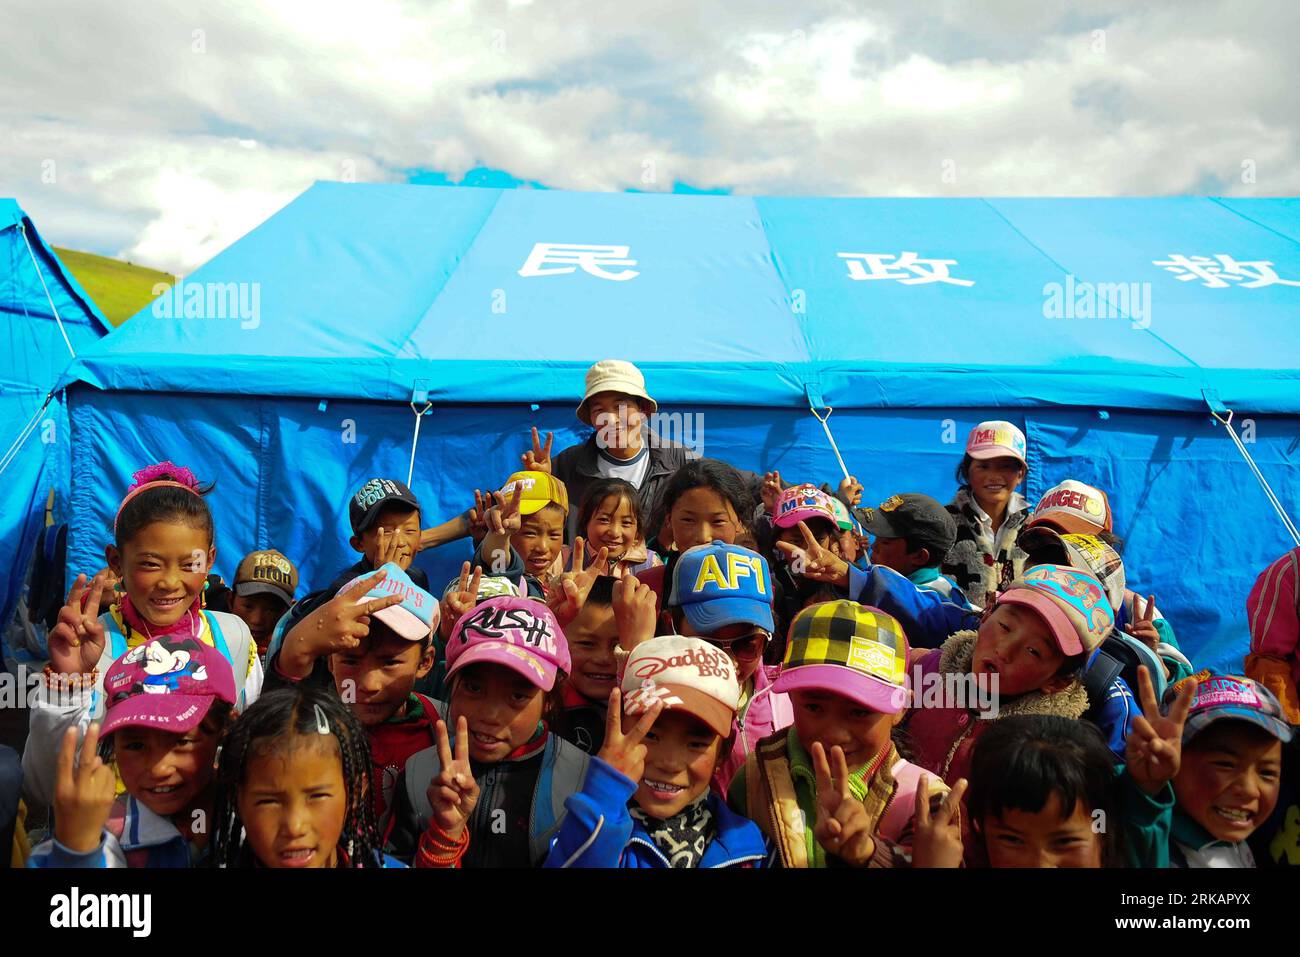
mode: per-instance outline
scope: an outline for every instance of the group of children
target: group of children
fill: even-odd
[[[23,754],[25,800],[50,812],[49,834],[30,854],[28,866],[551,867],[1245,866],[1298,863],[1278,814],[1281,768],[1294,733],[1275,694],[1247,676],[1195,670],[1153,600],[1129,592],[1106,493],[1071,479],[1054,486],[1032,510],[1017,490],[1027,474],[1025,437],[1010,422],[984,422],[971,432],[951,505],[902,490],[875,508],[860,507],[861,485],[787,484],[777,472],[754,477],[714,459],[687,460],[660,484],[651,528],[642,492],[622,477],[588,480],[577,504],[549,469],[549,447],[463,514],[427,530],[415,495],[399,480],[375,477],[355,492],[348,507],[358,562],[302,598],[294,565],[274,549],[245,556],[229,589],[210,575],[217,554],[206,491],[189,470],[165,462],[138,472],[117,513],[105,573],[78,577],[49,637],[50,658]],[[413,561],[422,548],[470,537],[461,572],[437,594]]]

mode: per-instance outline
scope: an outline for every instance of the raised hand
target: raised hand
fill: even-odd
[[[55,825],[54,838],[67,849],[76,853],[87,853],[100,847],[104,827],[108,820],[115,797],[116,776],[112,768],[104,764],[97,752],[101,726],[96,722],[89,725],[82,745],[80,762],[76,765],[77,727],[71,727],[65,732],[58,757],[56,785],[54,799]]]
[[[578,616],[597,577],[604,573],[608,563],[608,549],[602,546],[590,567],[584,567],[586,546],[583,538],[577,536],[571,550],[571,569],[557,577],[551,585],[548,603],[562,628],[566,626]]]
[[[839,483],[838,490],[839,495],[843,500],[848,502],[851,506],[855,506],[859,504],[863,490],[863,487],[854,476],[848,476]]]
[[[1134,595],[1134,620],[1125,625],[1123,630],[1129,635],[1141,641],[1155,652],[1158,648],[1161,639],[1154,623],[1155,607],[1155,595],[1150,595],[1144,608],[1140,595]]]
[[[469,763],[468,746],[469,735],[466,718],[462,716],[458,719],[454,754],[449,740],[447,725],[440,719],[436,726],[436,741],[440,762],[440,771],[432,780],[426,792],[432,808],[431,819],[448,838],[456,839],[460,837],[478,801],[480,792]]]
[[[853,866],[865,866],[875,853],[873,833],[876,823],[869,816],[863,803],[852,796],[849,786],[849,772],[843,750],[838,745],[831,748],[831,759],[834,763],[834,777],[825,750],[820,742],[813,742],[812,749],[817,791],[817,819],[814,828],[814,835],[823,848]]]
[[[488,531],[486,512],[492,505],[490,497],[485,497],[479,488],[474,490],[475,506],[466,512],[466,518],[468,523],[470,536],[477,543]]]
[[[848,563],[832,552],[820,546],[804,521],[798,523],[805,543],[803,547],[788,542],[776,542],[777,546],[790,561],[790,569],[792,573],[812,580],[824,582],[844,587],[848,585]]]
[[[779,471],[773,470],[764,474],[761,490],[761,500],[766,511],[771,516],[775,516],[778,502],[783,486]]]
[[[289,677],[302,678],[310,674],[317,658],[359,647],[360,639],[369,636],[370,614],[400,603],[403,595],[392,594],[380,599],[364,600],[367,593],[387,577],[387,572],[382,570],[356,583],[295,625],[286,637],[276,666]]]
[[[476,565],[471,576],[470,570],[471,566],[469,561],[464,561],[456,589],[446,594],[441,601],[439,629],[441,637],[445,640],[449,639],[457,620],[476,606],[483,568]]]
[[[525,470],[551,473],[551,453],[553,441],[553,433],[548,431],[544,447],[542,446],[538,428],[532,427],[532,449],[520,456]]]
[[[394,531],[380,526],[377,532],[377,549],[375,561],[376,567],[391,562],[396,564],[405,571],[409,567],[414,557],[414,551],[405,545]]]
[[[523,484],[517,484],[509,499],[499,492],[493,493],[498,503],[487,510],[485,518],[489,534],[508,538],[519,530],[522,524],[522,517],[519,509],[523,488]]]
[[[105,629],[99,618],[100,601],[108,583],[101,571],[88,585],[85,574],[79,574],[70,591],[67,602],[60,610],[57,623],[47,636],[52,670],[60,674],[69,675],[89,673],[97,667],[105,648]]]
[[[932,776],[926,775],[922,779],[915,796],[915,819],[912,849],[912,864],[918,868],[955,868],[961,866],[964,854],[961,811],[963,798],[968,785],[967,779],[961,777],[946,795],[936,812],[931,816]]]
[[[642,642],[654,637],[657,617],[656,597],[652,588],[633,575],[625,575],[614,583],[612,593],[612,605],[621,648],[629,652]]]
[[[1181,745],[1183,730],[1196,688],[1195,682],[1189,680],[1179,683],[1177,695],[1167,716],[1161,714],[1148,669],[1139,665],[1138,675],[1139,699],[1144,714],[1135,717],[1126,742],[1126,764],[1128,772],[1137,784],[1147,793],[1153,795],[1177,775],[1181,761]]]
[[[603,745],[597,756],[632,781],[639,783],[644,773],[644,767],[647,750],[643,742],[645,736],[651,729],[663,709],[663,702],[657,699],[644,713],[630,732],[624,734],[622,728],[623,711],[621,693],[617,687],[611,691],[607,710],[606,731]]]

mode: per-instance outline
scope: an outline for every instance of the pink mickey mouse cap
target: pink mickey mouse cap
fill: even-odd
[[[571,660],[565,636],[549,607],[533,599],[510,596],[499,596],[484,600],[458,620],[447,645],[447,677],[451,678],[457,671],[471,664],[484,662],[502,665],[524,676],[543,691],[549,691],[554,687],[558,673],[571,671]]]
[[[108,735],[122,727],[133,726],[153,728],[183,735],[200,724],[216,699],[234,705],[237,698],[232,667],[218,650],[191,637],[158,637],[136,646],[111,664],[103,681],[107,710],[102,735]]]
[[[838,518],[832,506],[830,496],[811,484],[804,484],[790,487],[782,491],[777,503],[773,524],[780,528],[794,527],[801,521],[820,518],[829,521],[833,528],[838,528]]]

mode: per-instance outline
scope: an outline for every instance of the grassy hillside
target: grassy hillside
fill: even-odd
[[[152,289],[156,283],[174,283],[174,277],[166,273],[92,254],[55,247],[56,254],[101,310],[113,326],[117,326],[144,307],[153,299]]]

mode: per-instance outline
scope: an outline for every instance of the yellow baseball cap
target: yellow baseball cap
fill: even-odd
[[[539,511],[547,505],[553,503],[559,505],[567,516],[569,509],[568,493],[564,483],[548,473],[536,471],[520,471],[512,474],[500,491],[508,500],[513,494],[517,485],[523,485],[520,500],[520,515],[529,515]]]

